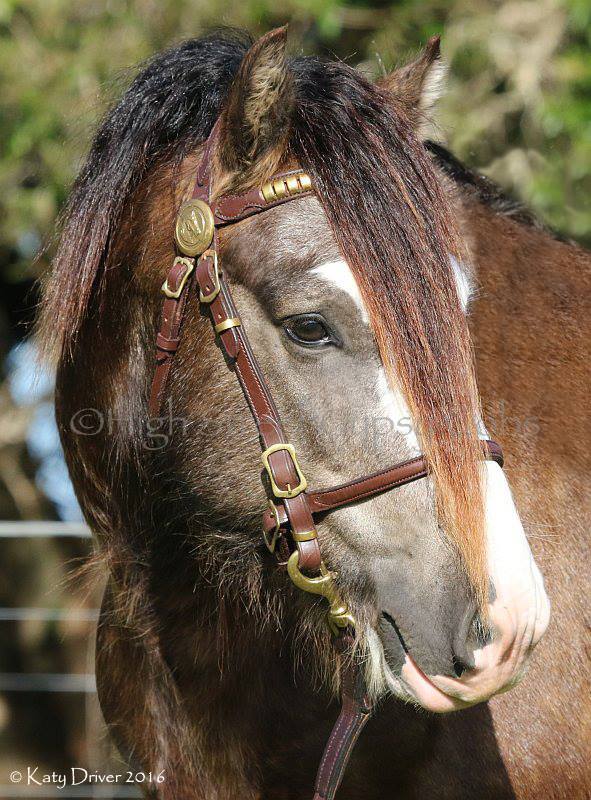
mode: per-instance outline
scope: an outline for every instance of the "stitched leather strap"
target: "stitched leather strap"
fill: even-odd
[[[217,265],[219,292],[209,305],[210,317],[215,330],[219,330],[219,339],[227,357],[232,364],[254,419],[263,450],[288,442],[275,404],[249,343],[245,330],[239,322],[239,316],[226,281]],[[275,483],[280,490],[287,491],[297,486],[300,480],[292,457],[286,449],[280,449],[268,456],[268,464]],[[292,531],[297,536],[314,530],[314,523],[306,496],[302,493],[281,500]],[[217,133],[215,128],[206,146],[203,159],[199,169],[193,194],[194,198],[209,203],[211,198],[211,158]],[[202,296],[212,292],[213,274],[218,246],[216,227],[211,247],[197,260],[196,277]],[[296,539],[300,569],[316,572],[320,569],[321,557],[318,541],[315,537],[308,539]],[[263,209],[252,205],[246,210],[249,200],[242,203],[233,198],[235,212],[241,215],[256,213]]]
[[[218,261],[218,227],[227,225],[286,202],[312,193],[309,177],[297,169],[277,175],[260,189],[253,189],[243,194],[223,197],[211,204],[211,169],[219,125],[218,120],[206,143],[194,186],[193,198],[207,203],[213,215],[214,225],[212,244],[196,261],[192,258],[176,258],[163,287],[165,297],[160,328],[156,343],[156,363],[149,403],[150,415],[155,418],[161,408],[173,359],[179,344],[187,298],[196,280],[202,302],[208,305],[214,332],[218,336],[229,365],[237,376],[257,428],[262,449],[269,450],[267,461],[275,503],[275,513],[267,512],[263,520],[263,530],[290,533],[292,545],[298,549],[298,569],[316,574],[322,563],[313,516],[409,483],[427,475],[428,467],[423,456],[330,489],[300,491],[301,474],[288,444],[276,406],[252,350]],[[327,744],[317,776],[314,800],[333,800],[355,742],[371,713],[361,665],[349,655],[354,634],[348,628],[339,630],[334,644],[341,657],[342,681],[342,708]],[[487,458],[492,458],[502,465],[502,451],[494,442],[488,441],[484,445]],[[285,552],[285,537],[280,541]]]
[[[369,719],[373,710],[369,700],[362,667],[348,654],[353,644],[353,636],[346,630],[335,641],[335,647],[341,656],[342,671],[341,680],[341,710],[329,737],[316,777],[314,800],[333,800],[342,779],[354,746],[363,728]]]
[[[193,259],[185,258],[176,258],[167,276],[163,289],[166,298],[163,303],[161,325],[156,342],[156,364],[149,403],[149,411],[151,419],[157,417],[160,412],[172,362],[180,341],[180,336],[185,307],[192,280],[194,265]]]
[[[421,456],[387,469],[352,481],[330,489],[309,492],[310,505],[313,512],[318,513],[327,511],[368,498],[400,486],[405,485],[427,476],[429,472],[429,468],[425,458]],[[501,447],[492,440],[483,440],[483,447],[485,458],[496,462],[503,467],[503,457]]]
[[[340,507],[365,500],[385,492],[408,484],[427,476],[429,472],[428,464],[422,455],[386,469],[325,490],[306,490],[310,509],[313,515],[325,513]],[[496,462],[502,467],[504,463],[502,449],[497,443],[491,440],[482,440],[485,458]],[[268,535],[276,528],[276,515],[269,510],[263,514],[263,529]],[[277,510],[280,526],[284,532],[290,522],[280,509]]]

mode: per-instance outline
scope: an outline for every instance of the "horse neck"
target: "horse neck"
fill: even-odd
[[[560,240],[543,227],[520,222],[466,193],[460,193],[460,217],[471,252],[479,289],[470,316],[485,422],[492,436],[503,444],[512,487],[520,513],[531,533],[536,559],[548,564],[546,572],[551,584],[558,575],[557,564],[565,565],[579,554],[584,561],[585,515],[591,514],[591,492],[587,478],[591,464],[588,442],[591,437],[588,413],[588,344],[591,339],[591,315],[588,307],[591,294],[591,253],[571,242]],[[556,586],[553,600],[558,603],[561,593],[568,594],[568,587]]]
[[[567,445],[571,462],[584,463],[588,456],[583,429],[586,403],[586,361],[591,324],[588,306],[591,287],[591,254],[574,243],[560,240],[545,228],[520,223],[480,202],[464,199],[462,210],[463,223],[476,269],[479,288],[470,319],[475,342],[480,386],[484,403],[493,407],[500,394],[515,415],[520,414],[523,418],[537,414],[541,435],[535,440],[538,454],[552,459],[555,465]],[[568,426],[556,425],[558,413],[573,420]],[[520,442],[527,434],[527,429],[516,432]]]

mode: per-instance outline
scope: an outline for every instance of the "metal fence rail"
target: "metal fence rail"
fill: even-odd
[[[76,786],[67,785],[63,787],[48,784],[42,786],[28,785],[23,782],[0,784],[0,799],[5,800],[17,800],[21,798],[92,798],[104,800],[117,800],[121,798],[140,798],[140,793],[135,786],[83,784]],[[96,691],[95,675],[91,674],[61,673],[6,673],[0,673],[0,692],[57,693],[80,693],[91,697]],[[67,538],[90,539],[92,533],[84,523],[41,521],[0,521],[0,539],[28,539]],[[97,623],[99,614],[99,609],[73,608],[46,608],[32,607],[0,607],[0,622],[80,622]]]
[[[23,691],[28,692],[52,692],[67,693],[74,692],[91,693],[96,692],[95,676],[91,674],[59,673],[0,673],[0,691],[5,692]]]
[[[70,609],[23,607],[16,608],[0,607],[0,621],[24,621],[31,620],[47,622],[59,622],[63,621],[84,622],[97,622],[99,617],[99,609]]]
[[[94,675],[27,673],[29,674],[0,673],[0,691],[9,692],[19,691],[32,692],[96,692]],[[0,538],[20,538],[31,539],[71,537],[89,539],[91,535],[89,528],[83,523],[74,522],[42,521],[0,521]],[[78,622],[83,621],[94,622],[98,621],[99,609],[73,609],[20,607],[18,608],[0,608],[0,621],[71,621]]]
[[[93,798],[105,800],[114,800],[120,798],[141,798],[140,792],[132,786],[109,787],[105,786],[99,786],[89,787],[89,785],[71,786],[66,786],[62,789],[56,786],[37,787],[33,786],[22,786],[7,784],[9,785],[0,785],[0,799],[5,800],[16,800],[20,798],[37,798],[44,800],[48,798]]]
[[[30,521],[0,521],[0,538],[35,538],[60,537],[91,538],[91,533],[88,527],[84,523],[78,522]]]

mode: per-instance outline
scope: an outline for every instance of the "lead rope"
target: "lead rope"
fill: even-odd
[[[340,784],[355,744],[360,734],[371,715],[373,709],[368,697],[363,668],[356,660],[351,660],[350,652],[353,645],[353,636],[350,629],[344,629],[333,641],[341,659],[341,709],[330,735],[317,773],[313,800],[333,800]]]

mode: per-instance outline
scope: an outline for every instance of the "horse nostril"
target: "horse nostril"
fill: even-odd
[[[467,666],[461,660],[455,656],[453,656],[452,660],[454,672],[456,677],[460,678],[466,670]]]

